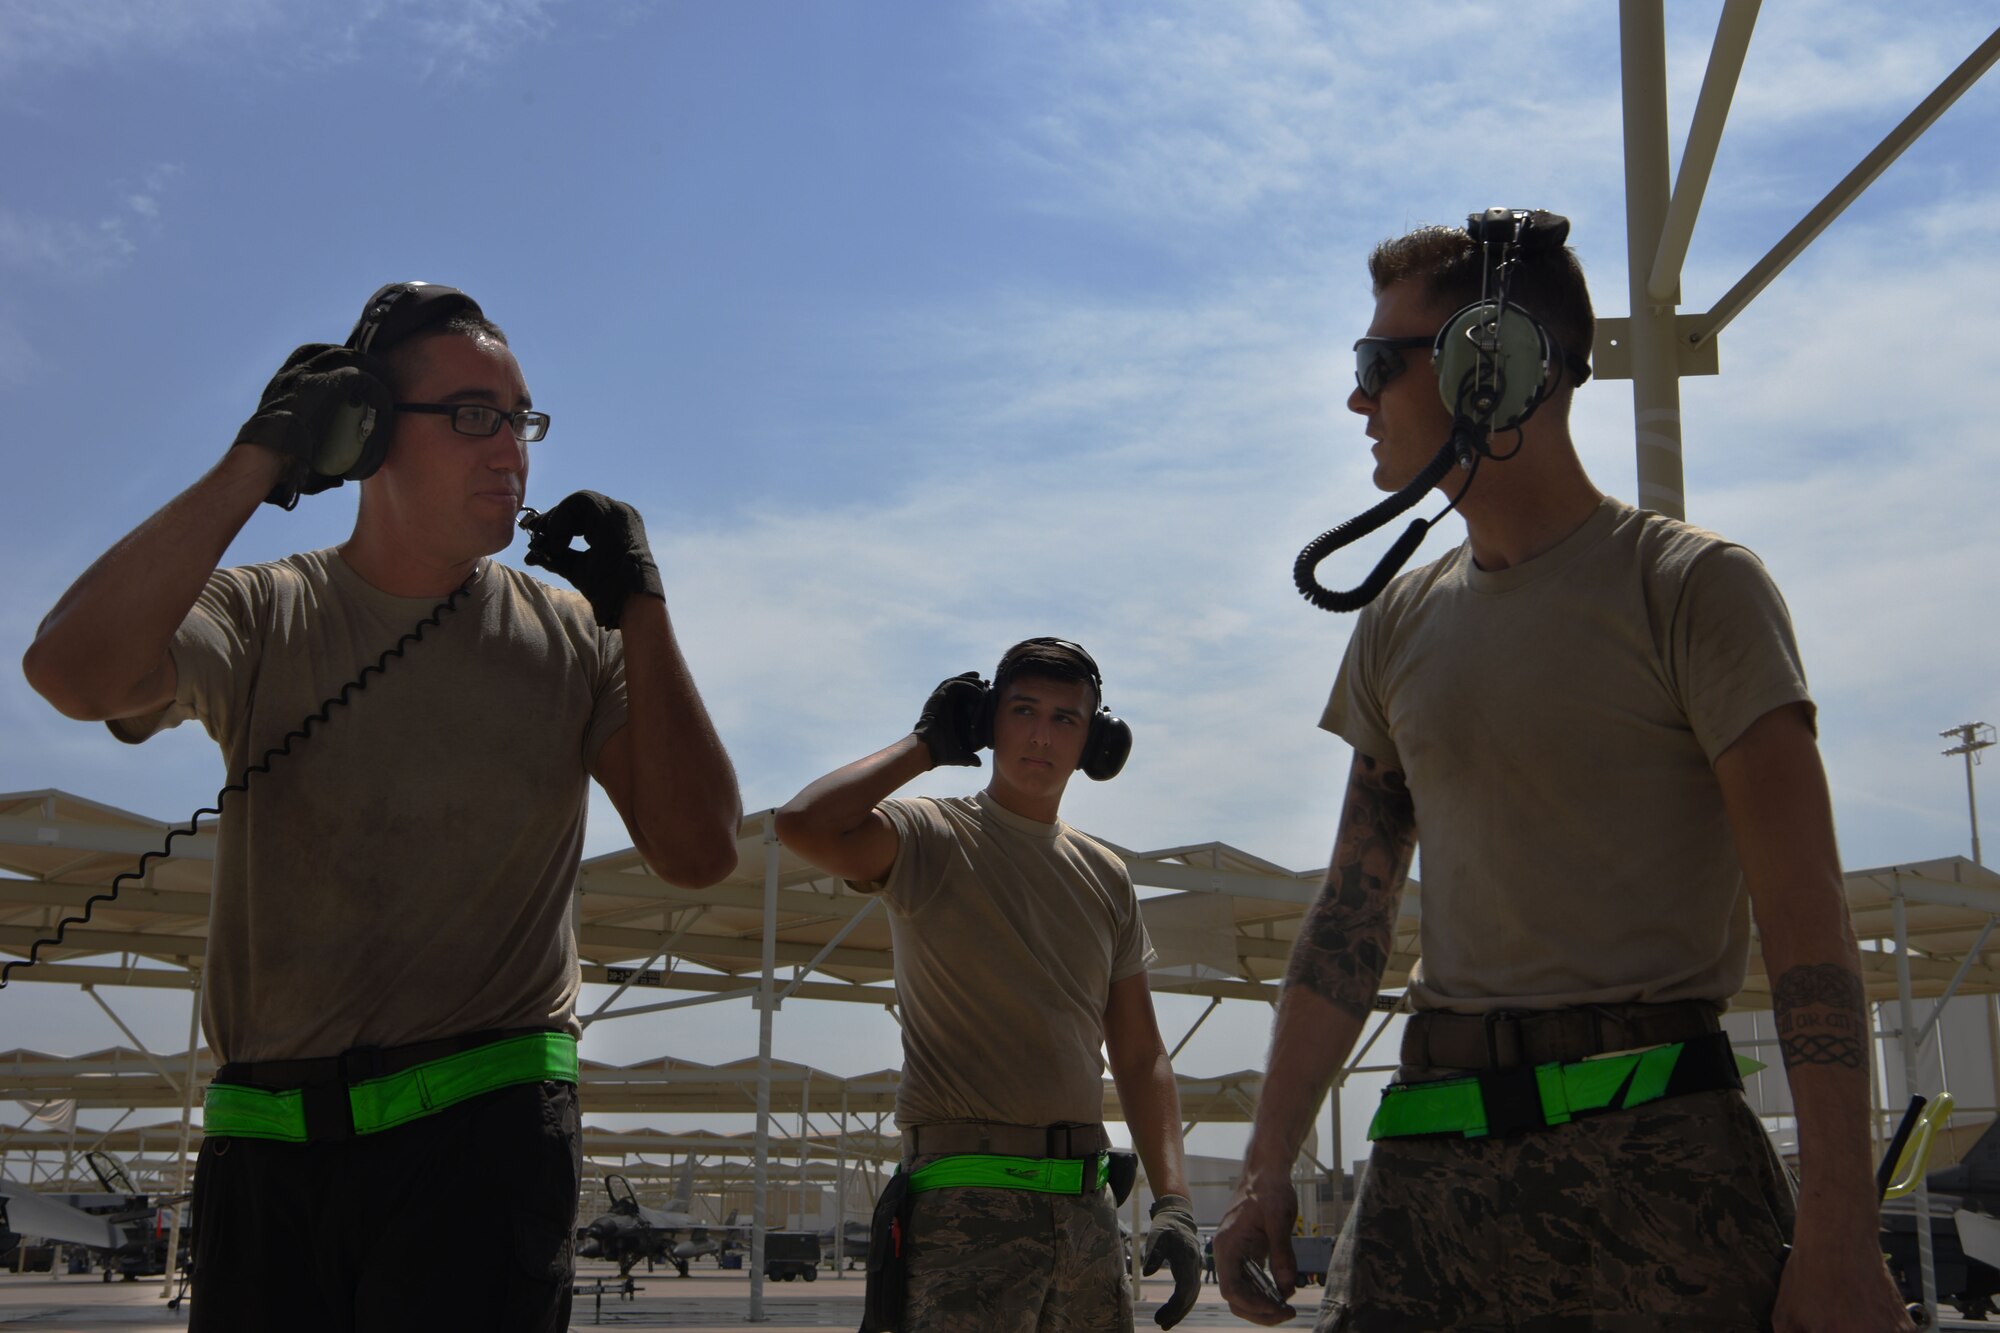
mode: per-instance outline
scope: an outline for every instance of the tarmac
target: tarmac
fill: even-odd
[[[634,1275],[636,1290],[630,1298],[619,1295],[615,1264],[580,1263],[576,1283],[586,1289],[602,1279],[606,1290],[601,1298],[588,1293],[576,1295],[570,1328],[668,1329],[739,1333],[750,1327],[769,1333],[799,1333],[829,1329],[855,1330],[860,1321],[864,1280],[858,1269],[839,1277],[823,1269],[816,1280],[764,1283],[764,1323],[749,1323],[750,1286],[747,1274],[697,1265],[685,1280],[668,1269]],[[0,1329],[27,1329],[65,1333],[128,1333],[133,1329],[186,1327],[187,1306],[171,1312],[161,1296],[161,1278],[103,1283],[97,1273],[51,1279],[48,1274],[0,1274]],[[1230,1314],[1216,1286],[1204,1285],[1200,1301],[1176,1329],[1253,1328]],[[1134,1311],[1137,1330],[1153,1330],[1152,1312],[1172,1295],[1172,1282],[1163,1274],[1142,1282],[1142,1296]],[[1281,1327],[1310,1328],[1319,1289],[1302,1289],[1294,1302],[1300,1317]]]
[[[662,1329],[739,1333],[750,1327],[765,1333],[803,1333],[826,1329],[854,1330],[859,1324],[863,1290],[861,1274],[855,1270],[838,1279],[824,1269],[815,1282],[766,1282],[763,1323],[749,1323],[749,1281],[745,1273],[698,1266],[686,1280],[669,1270],[635,1274],[636,1291],[628,1298],[619,1294],[615,1264],[580,1264],[577,1285],[589,1288],[601,1280],[606,1289],[601,1298],[587,1292],[576,1296],[570,1328],[580,1333],[593,1328]],[[0,1329],[29,1329],[54,1333],[128,1333],[133,1329],[185,1327],[188,1309],[168,1310],[158,1277],[136,1282],[102,1282],[97,1274],[52,1279],[46,1274],[0,1274]],[[1254,1328],[1229,1313],[1216,1286],[1205,1285],[1198,1303],[1176,1329]],[[1172,1282],[1165,1275],[1143,1280],[1141,1299],[1135,1309],[1135,1329],[1151,1333],[1153,1311],[1171,1295]],[[1300,1315],[1280,1328],[1311,1328],[1320,1289],[1304,1288],[1293,1298]],[[1946,1307],[1937,1327],[1941,1330],[1993,1330],[1996,1325],[1961,1321]]]

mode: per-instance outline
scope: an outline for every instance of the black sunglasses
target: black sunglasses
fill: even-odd
[[[1374,398],[1407,367],[1401,351],[1419,348],[1432,348],[1435,344],[1435,336],[1378,337],[1365,335],[1354,343],[1356,357],[1355,374],[1357,387],[1364,397]]]

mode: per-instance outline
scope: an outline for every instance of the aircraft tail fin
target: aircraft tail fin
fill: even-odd
[[[683,1171],[669,1210],[686,1215],[692,1213],[695,1168],[696,1162],[694,1154],[690,1153],[685,1160]]]
[[[2000,1120],[1996,1120],[1966,1152],[1955,1166],[1931,1172],[1926,1179],[1930,1189],[1954,1193],[2000,1192]]]

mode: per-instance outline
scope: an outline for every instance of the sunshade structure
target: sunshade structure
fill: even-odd
[[[579,871],[576,915],[584,980],[615,988],[585,1020],[594,1023],[710,1003],[744,1001],[760,1013],[760,1055],[718,1067],[665,1058],[620,1067],[586,1060],[582,1083],[587,1111],[641,1114],[755,1114],[759,1131],[746,1139],[761,1198],[773,1152],[798,1164],[779,1179],[809,1180],[817,1162],[891,1158],[895,1070],[845,1077],[770,1059],[771,1024],[787,999],[895,1005],[889,922],[880,901],[814,869],[775,842],[769,811],[747,817],[739,830],[739,867],[726,882],[704,891],[680,890],[653,877],[632,849],[591,859]],[[1221,842],[1121,853],[1142,896],[1142,909],[1159,957],[1150,977],[1153,989],[1208,998],[1200,1023],[1224,1000],[1274,1001],[1300,920],[1318,891],[1323,871],[1290,871]],[[2000,971],[1983,953],[2000,914],[2000,876],[1958,856],[1848,873],[1844,884],[1887,1057],[1904,1074],[1894,1087],[1916,1086],[1918,1054],[1935,1033],[1942,1002],[1956,995],[2000,994]],[[162,842],[169,825],[58,790],[0,794],[0,871],[20,878],[0,878],[0,959],[16,958]],[[198,829],[68,932],[37,967],[16,970],[17,980],[78,984],[123,1027],[97,986],[199,988],[215,838]],[[135,1044],[70,1059],[17,1051],[0,1056],[0,1100],[75,1101],[84,1109],[190,1108],[193,1089],[210,1073],[206,1053],[152,1054]],[[1377,1022],[1354,1057],[1354,1073],[1389,1026],[1417,956],[1423,894],[1414,882],[1404,897]],[[1191,1122],[1243,1121],[1253,1112],[1262,1076],[1246,1071],[1221,1078],[1180,1080],[1184,1117]],[[585,1151],[600,1161],[659,1151],[723,1156],[720,1142],[592,1128]],[[1769,1008],[1769,984],[1755,950],[1737,1010]],[[132,1139],[143,1156],[172,1152],[156,1128]],[[1107,1082],[1106,1117],[1121,1120],[1115,1089]],[[194,1145],[189,1115],[182,1116],[183,1150]],[[772,1117],[785,1116],[797,1130],[785,1136]]]

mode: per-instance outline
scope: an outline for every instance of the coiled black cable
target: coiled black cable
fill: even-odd
[[[116,876],[106,890],[87,897],[80,914],[67,916],[58,922],[52,934],[33,941],[25,958],[11,960],[0,966],[0,990],[6,987],[14,970],[35,965],[45,947],[60,947],[69,926],[90,923],[96,904],[115,900],[126,881],[144,880],[152,860],[169,858],[174,840],[199,832],[199,820],[206,815],[220,816],[228,794],[247,792],[252,777],[269,772],[273,762],[291,755],[293,743],[308,740],[315,727],[329,724],[332,710],[349,705],[352,695],[366,690],[370,677],[384,674],[391,659],[402,659],[407,649],[422,641],[425,630],[439,627],[444,616],[455,611],[477,576],[476,572],[356,676],[250,766],[234,781],[219,789],[212,806],[198,809],[184,826],[171,828],[159,849],[145,852],[135,867]]]
[[[1326,588],[1316,580],[1316,567],[1331,553],[1372,532],[1415,505],[1438,484],[1458,461],[1459,439],[1456,430],[1429,463],[1403,488],[1362,513],[1319,535],[1302,550],[1294,564],[1294,582],[1300,592],[1314,607],[1331,612],[1353,612],[1373,601],[1408,560],[1436,519],[1416,519],[1389,549],[1366,579],[1354,589],[1343,592]]]

